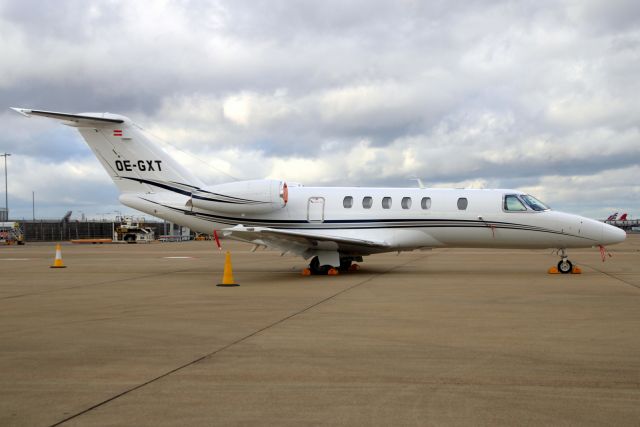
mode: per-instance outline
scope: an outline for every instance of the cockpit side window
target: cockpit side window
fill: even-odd
[[[521,195],[522,200],[532,209],[536,211],[541,211],[550,210],[550,207],[549,207],[534,197],[530,195]]]
[[[515,195],[505,195],[504,200],[504,211],[516,212],[521,211],[526,211],[527,209],[521,200]]]

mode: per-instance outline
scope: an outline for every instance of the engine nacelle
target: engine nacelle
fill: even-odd
[[[285,207],[288,201],[288,187],[284,181],[276,180],[249,180],[222,184],[205,188],[193,193],[187,204],[188,207],[218,212],[235,214],[268,213]]]

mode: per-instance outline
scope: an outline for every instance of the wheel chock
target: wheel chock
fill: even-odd
[[[557,267],[554,266],[548,269],[548,274],[560,274],[560,272]]]
[[[572,269],[571,274],[582,274],[582,269],[577,266],[573,266]]]
[[[335,276],[339,275],[339,273],[338,269],[334,268],[331,268],[327,271],[327,275],[331,276]]]
[[[349,271],[352,272],[354,272],[360,270],[361,267],[357,264],[353,264],[349,267]]]
[[[311,276],[311,274],[312,274],[310,269],[308,268],[306,268],[302,270],[301,273],[302,276]]]

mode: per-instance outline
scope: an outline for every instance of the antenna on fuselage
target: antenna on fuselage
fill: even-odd
[[[421,179],[417,177],[410,177],[409,180],[413,180],[417,182],[419,188],[421,189],[425,189],[426,187]]]

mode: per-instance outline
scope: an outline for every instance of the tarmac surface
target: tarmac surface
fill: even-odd
[[[219,288],[225,256],[210,241],[137,245],[62,245],[65,269],[50,269],[56,248],[53,244],[0,247],[0,426],[95,425],[477,425],[640,425],[640,235],[630,235],[625,243],[609,248],[613,256],[602,263],[597,249],[571,250],[570,259],[584,270],[582,275],[548,275],[547,269],[559,260],[551,251],[521,251],[450,249],[366,257],[360,271],[338,276],[300,276],[305,260],[268,251],[248,252],[249,246],[223,241],[233,255],[234,275],[241,287]]]

